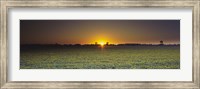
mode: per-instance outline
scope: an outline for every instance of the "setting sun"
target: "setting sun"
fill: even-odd
[[[102,47],[103,45],[104,47],[105,43],[104,41],[100,41],[99,43]]]

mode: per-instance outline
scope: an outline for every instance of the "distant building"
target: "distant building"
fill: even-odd
[[[164,45],[164,43],[161,39],[160,44],[160,45]]]

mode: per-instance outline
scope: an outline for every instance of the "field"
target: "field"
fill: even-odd
[[[103,48],[96,46],[24,46],[20,47],[20,69],[179,69],[180,67],[180,46],[176,46],[172,45],[174,46],[106,46]]]

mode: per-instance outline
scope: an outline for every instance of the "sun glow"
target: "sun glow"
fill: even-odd
[[[99,42],[100,45],[103,46],[105,45],[105,42]]]
[[[106,45],[106,41],[102,40],[99,40],[98,43],[101,47],[104,47]]]

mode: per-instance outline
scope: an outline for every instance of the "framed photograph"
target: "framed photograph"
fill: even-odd
[[[160,88],[173,89],[175,88],[200,89],[200,81],[199,77],[200,63],[199,55],[200,51],[199,20],[199,10],[200,4],[199,0],[140,0],[142,1],[136,0],[85,0],[87,1],[79,0],[74,1],[70,0],[35,0],[31,1],[17,0],[1,0],[0,5],[1,9],[0,36],[0,49],[1,85],[1,89],[18,88],[22,89],[61,88],[67,89],[68,88],[122,88],[122,89],[129,88],[143,89],[148,88],[155,89]]]

